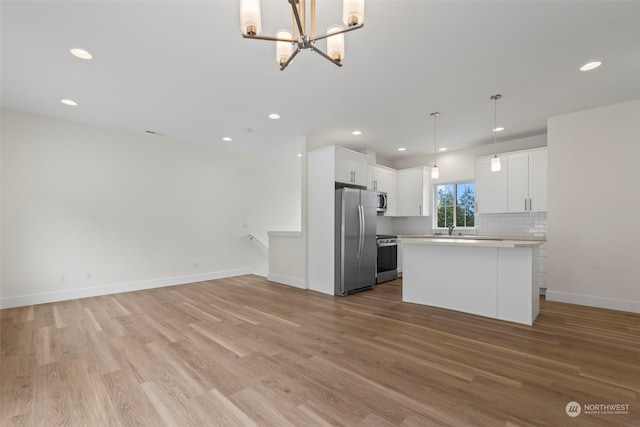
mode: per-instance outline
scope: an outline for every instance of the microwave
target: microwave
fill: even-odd
[[[382,192],[378,192],[377,195],[377,212],[381,212],[383,213],[387,211],[387,193]]]

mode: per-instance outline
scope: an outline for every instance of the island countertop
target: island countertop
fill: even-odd
[[[540,240],[524,240],[481,238],[477,239],[448,237],[444,238],[408,237],[403,237],[399,239],[401,243],[415,245],[432,245],[455,246],[485,247],[508,248],[531,247],[538,247],[544,242]]]

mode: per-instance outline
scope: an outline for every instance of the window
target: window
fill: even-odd
[[[468,227],[474,227],[475,221],[475,182],[456,183],[440,184],[436,185],[436,203],[435,228],[445,228],[453,225],[457,228]]]

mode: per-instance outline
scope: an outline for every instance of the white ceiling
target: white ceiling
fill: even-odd
[[[3,108],[142,133],[149,130],[197,143],[287,156],[296,154],[303,135],[311,146],[337,144],[359,150],[368,149],[391,161],[433,153],[433,111],[439,111],[437,144],[453,150],[493,142],[494,105],[489,96],[500,92],[504,98],[498,102],[498,124],[506,128],[499,141],[545,133],[548,117],[640,98],[640,1],[367,1],[364,28],[346,35],[346,56],[340,69],[311,51],[303,51],[285,71],[279,71],[272,42],[243,39],[240,35],[238,1],[1,1],[1,100]],[[276,29],[291,26],[287,0],[262,0],[263,34],[274,35]],[[318,31],[341,21],[341,1],[318,1]],[[93,53],[94,59],[86,62],[68,54],[71,47],[81,47]],[[603,66],[591,72],[579,72],[578,67],[591,60],[603,60]],[[72,98],[80,104],[70,108],[59,103],[62,98]],[[283,117],[276,121],[266,118],[274,111]],[[360,137],[350,135],[353,129],[363,130]],[[222,136],[232,136],[233,142],[222,142]]]

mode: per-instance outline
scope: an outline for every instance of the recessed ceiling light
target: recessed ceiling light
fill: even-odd
[[[352,135],[358,136],[362,134],[362,131],[358,130],[354,130],[352,133]]]
[[[404,151],[407,149],[403,147],[396,149],[399,151]]]
[[[597,68],[603,63],[599,61],[592,61],[594,62],[590,62],[583,65],[578,69],[581,71],[589,71]]]
[[[302,157],[302,154],[300,153],[296,155],[298,156],[296,157]]]
[[[499,132],[504,131],[504,128],[502,127],[498,127],[494,129],[493,128],[493,132]]]
[[[447,151],[447,148],[446,147],[442,147],[437,151],[443,152]]]
[[[87,51],[83,49],[77,48],[73,48],[71,49],[70,50],[71,54],[81,59],[83,59],[88,60],[93,58],[92,54]]]
[[[70,99],[62,99],[61,102],[62,103],[69,106],[76,106],[78,105],[77,102],[74,101]]]
[[[276,113],[272,113],[267,116],[271,119],[276,120],[280,118],[280,115]]]
[[[228,142],[232,141],[232,138],[230,137],[223,137],[222,140],[226,142]]]

